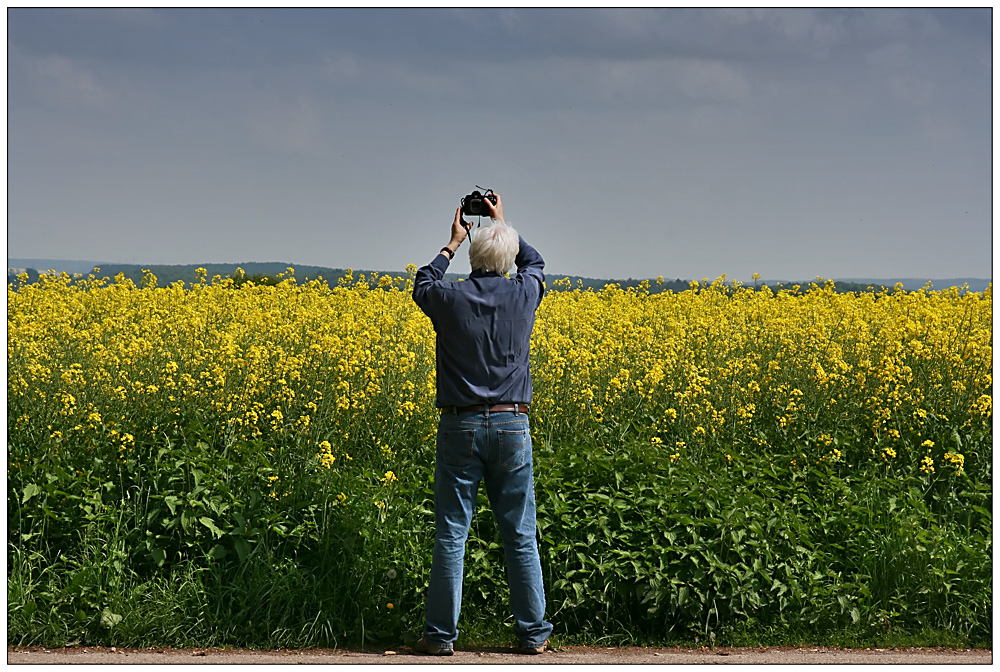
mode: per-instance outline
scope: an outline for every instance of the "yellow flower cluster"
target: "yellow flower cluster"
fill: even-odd
[[[889,460],[925,444],[961,471],[963,462],[937,429],[989,431],[992,418],[992,291],[894,291],[840,295],[831,283],[813,284],[804,291],[759,291],[720,279],[693,283],[689,291],[654,293],[650,284],[633,291],[611,285],[598,292],[570,288],[568,281],[555,281],[539,308],[532,340],[532,430],[537,440],[587,442],[612,450],[624,440],[640,440],[670,461],[711,450],[728,464],[741,452],[787,449],[805,436],[808,463],[844,464],[862,458]],[[295,446],[325,474],[357,454],[369,455],[392,467],[399,451],[432,440],[436,423],[433,327],[410,298],[414,268],[406,279],[348,274],[332,286],[320,281],[297,284],[291,268],[278,286],[235,286],[229,278],[160,287],[150,272],[138,288],[125,278],[43,276],[37,284],[8,289],[8,429],[38,437],[17,444],[84,450],[105,442],[125,459],[170,428],[197,421],[227,450],[255,442],[272,447]],[[382,483],[392,483],[396,474],[386,471]]]
[[[609,450],[630,433],[643,432],[654,449],[676,438],[685,440],[692,450],[728,446],[752,450],[784,448],[805,436],[811,447],[810,461],[845,464],[869,452],[866,446],[895,441],[895,449],[880,453],[885,460],[909,444],[909,452],[944,422],[957,431],[990,431],[992,402],[992,287],[980,293],[960,289],[904,291],[901,286],[876,293],[837,293],[832,282],[817,282],[802,290],[759,291],[720,279],[693,283],[689,291],[654,293],[609,286],[600,292],[573,290],[568,281],[557,281],[541,305],[533,338],[535,401],[532,418],[537,434],[555,440],[589,436]]]
[[[930,474],[934,473],[934,460],[929,456],[924,456],[921,461],[920,471]]]
[[[332,447],[329,441],[322,441],[319,446],[319,451],[316,456],[319,460],[319,464],[317,468],[321,468],[330,469],[333,465],[336,459],[332,452]]]
[[[274,448],[283,445],[313,446],[320,468],[331,469],[335,461],[362,450],[390,456],[389,445],[412,445],[433,432],[434,350],[432,327],[409,298],[413,280],[349,274],[333,287],[319,280],[297,285],[291,271],[279,285],[234,287],[231,279],[156,287],[156,278],[148,272],[139,288],[121,275],[115,280],[43,275],[39,283],[8,291],[8,393],[14,407],[23,409],[29,425],[44,422],[49,434],[79,445],[117,436],[124,447],[156,437],[172,426],[199,421],[230,447],[257,441]]]
[[[944,455],[944,460],[950,463],[956,472],[962,472],[964,469],[964,463],[965,459],[963,454],[959,453],[946,452]]]

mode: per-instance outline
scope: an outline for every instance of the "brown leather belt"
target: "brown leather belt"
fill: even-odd
[[[448,412],[478,412],[489,413],[510,412],[523,413],[527,414],[529,411],[529,404],[500,404],[488,407],[484,404],[480,405],[464,406],[461,407],[451,406],[441,408],[441,413]]]

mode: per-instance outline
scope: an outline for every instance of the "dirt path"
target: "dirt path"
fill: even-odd
[[[93,647],[64,648],[8,647],[7,664],[125,664],[129,665],[248,664],[357,664],[374,665],[397,664],[574,664],[607,665],[630,664],[893,664],[963,664],[992,665],[992,649],[959,650],[932,648],[883,649],[840,649],[817,647],[720,648],[714,649],[586,647],[571,646],[536,656],[525,656],[512,653],[510,649],[489,647],[470,650],[458,650],[452,657],[431,657],[414,654],[407,648],[390,651],[368,651],[320,649],[263,651],[223,649],[128,649]]]

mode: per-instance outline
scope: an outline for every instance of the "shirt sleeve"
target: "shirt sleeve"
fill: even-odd
[[[439,253],[430,263],[418,269],[414,280],[413,299],[420,309],[430,317],[430,311],[434,286],[442,279],[450,264],[450,260],[443,254]]]
[[[521,282],[537,287],[538,299],[536,306],[541,302],[545,290],[544,283],[544,261],[540,254],[519,235],[519,251],[515,259],[515,264],[517,268],[517,277]]]

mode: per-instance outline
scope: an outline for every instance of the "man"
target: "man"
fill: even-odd
[[[492,222],[472,231],[470,249],[471,275],[463,282],[445,282],[442,278],[469,230],[458,207],[451,229],[451,240],[430,263],[417,271],[412,298],[432,322],[436,333],[437,406],[441,409],[437,440],[435,479],[436,536],[422,638],[416,644],[417,651],[434,655],[451,655],[458,636],[457,624],[461,605],[465,546],[481,479],[485,484],[489,500],[503,539],[516,635],[521,642],[520,653],[544,653],[553,625],[544,620],[545,598],[537,543],[532,454],[528,415],[532,392],[529,364],[530,335],[544,290],[543,259],[505,222],[499,194],[495,204],[484,198]],[[504,276],[515,263],[518,275],[512,279]]]

